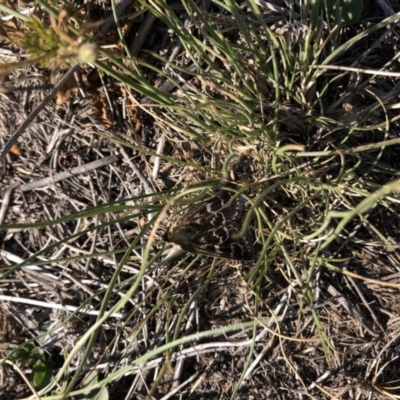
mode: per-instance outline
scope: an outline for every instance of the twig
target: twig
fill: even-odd
[[[74,312],[76,311],[88,315],[92,315],[99,316],[100,311],[89,309],[82,308],[74,306],[60,304],[56,303],[52,303],[47,301],[41,301],[24,298],[2,295],[0,295],[0,301],[6,301],[10,302],[27,304],[40,307],[41,308],[47,308],[67,310],[67,311]],[[114,313],[110,315],[110,317],[119,318],[123,318],[123,314],[119,313]]]
[[[261,352],[249,366],[245,372],[241,386],[245,386],[245,383],[251,375],[252,371],[256,369],[256,368],[264,357],[267,352],[271,349],[275,342],[276,337],[274,335],[263,348]],[[282,315],[283,313],[282,320],[286,315],[288,309],[288,305],[291,297],[292,292],[292,288],[293,287],[289,286],[286,292],[285,292],[273,313],[274,316],[278,316],[282,311]],[[268,328],[271,328],[273,324],[277,323],[277,320],[272,318],[267,325]],[[268,332],[265,328],[261,333],[266,334]],[[259,341],[261,338],[259,335]],[[284,310],[281,309],[284,308]]]
[[[151,194],[155,192],[148,180],[146,178],[130,159],[124,148],[120,145],[120,152],[124,159],[129,165],[137,176],[143,185],[146,194]]]
[[[178,388],[182,386],[179,383],[182,376],[184,372],[186,360],[183,358],[176,363],[173,381],[172,386],[173,392]],[[197,301],[191,302],[190,308],[188,312],[189,317],[185,327],[185,336],[193,332],[193,327],[195,323],[196,314],[197,314],[196,310],[198,309]],[[198,282],[198,286],[202,285],[204,278]],[[170,397],[165,397],[168,398]]]
[[[109,156],[81,166],[79,166],[68,171],[62,172],[50,177],[44,178],[21,186],[22,191],[34,190],[52,183],[55,183],[62,180],[96,169],[115,162],[119,160],[119,156]]]
[[[365,297],[363,293],[358,285],[356,280],[349,276],[349,277],[346,278],[349,280],[356,290],[364,305],[369,311],[371,316],[375,322],[376,324],[380,329],[382,333],[386,331],[385,330],[375,313],[373,309],[370,305],[368,301]]]
[[[5,190],[0,211],[0,225],[4,222],[6,211],[6,210],[8,207],[11,195],[12,190],[18,186],[19,186],[19,183],[13,183]]]
[[[163,82],[161,85],[156,88],[157,90],[164,93],[168,93],[172,91],[172,90],[176,88],[176,85],[172,82],[168,80],[168,81]],[[188,67],[185,69],[189,72],[187,73],[181,73],[179,77],[183,80],[190,76],[190,73],[192,73],[196,71],[198,67],[197,66],[197,65],[193,63]],[[144,104],[148,103],[152,103],[150,98],[146,96],[141,100],[140,104],[144,105]]]
[[[147,39],[149,31],[150,31],[153,26],[155,21],[156,21],[156,16],[155,16],[149,12],[148,12],[137,33],[134,38],[130,47],[130,50],[131,56],[136,57],[138,56],[141,50],[145,40]]]
[[[166,395],[161,398],[160,400],[167,400],[174,396],[183,388],[187,386],[192,382],[198,377],[200,373],[199,372],[195,372],[195,373],[188,378],[188,379],[178,386],[177,386],[170,392]],[[205,372],[201,375],[205,376]]]
[[[156,149],[157,154],[162,154],[165,146],[166,140],[165,136],[163,133],[160,138],[157,147],[157,151]],[[157,179],[160,165],[160,157],[155,157],[154,162],[154,164],[152,174],[154,179]]]
[[[339,304],[346,309],[346,311],[366,329],[370,334],[374,336],[378,336],[374,331],[370,324],[366,319],[356,308],[348,299],[346,299],[344,295],[337,290],[330,284],[327,289],[328,293],[329,293],[338,300]]]
[[[26,375],[17,364],[9,360],[5,360],[5,364],[6,363],[12,366],[20,375],[22,379],[23,379],[34,395],[35,397],[35,399],[40,400],[40,398],[37,392],[33,386],[30,381],[26,376]]]
[[[22,134],[33,121],[36,117],[53,98],[60,90],[65,84],[77,68],[77,65],[73,65],[70,69],[47,96],[43,100],[36,109],[31,112],[31,113],[17,130],[11,137],[4,147],[0,154],[0,163],[3,161],[13,145]]]
[[[106,21],[103,26],[100,30],[100,35],[105,35],[111,27],[115,22],[114,16],[115,15],[111,14]],[[125,10],[132,2],[132,0],[123,0],[117,7],[117,13],[118,19],[122,15]]]
[[[384,0],[376,0],[376,2],[381,8],[384,12],[385,16],[387,17],[391,16],[395,14],[395,12],[391,6],[390,7],[390,3]]]

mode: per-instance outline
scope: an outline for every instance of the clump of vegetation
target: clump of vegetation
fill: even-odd
[[[400,394],[395,383],[397,375],[398,266],[399,208],[399,147],[396,20],[400,11],[356,1],[281,2],[277,5],[261,1],[195,3],[191,0],[175,4],[154,0],[126,9],[109,4],[114,24],[97,4],[70,6],[40,2],[29,17],[0,4],[2,12],[12,14],[31,36],[27,37],[4,26],[3,47],[18,48],[29,59],[3,65],[3,86],[34,70],[74,68],[75,78],[58,92],[56,104],[41,111],[33,125],[16,140],[22,151],[3,160],[4,182],[27,182],[50,175],[40,162],[48,159],[52,174],[66,173],[49,186],[18,188],[0,226],[3,234],[5,294],[54,303],[54,310],[34,318],[30,331],[44,321],[53,321],[46,333],[35,332],[48,355],[56,342],[66,349],[61,364],[52,364],[52,378],[44,385],[22,386],[21,392],[48,398],[142,397],[227,398],[295,398],[299,396],[347,398],[355,392],[362,398],[394,398]],[[225,254],[216,238],[227,235],[224,244],[254,241],[243,258],[235,246],[230,257],[206,257]],[[96,169],[91,163],[118,153],[119,160]],[[17,326],[29,325],[7,319],[5,338]],[[41,100],[39,93],[28,100],[33,109]],[[163,236],[182,245],[180,250],[162,240]],[[26,346],[26,341],[7,339],[15,345]],[[21,303],[17,309],[25,313],[29,306]],[[55,312],[61,301],[69,306]],[[45,128],[58,126],[55,134]]]

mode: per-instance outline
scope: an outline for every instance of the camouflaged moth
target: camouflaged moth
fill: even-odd
[[[215,257],[219,257],[238,260],[250,260],[254,259],[254,254],[253,241],[249,233],[241,235],[242,221],[245,209],[244,204],[244,198],[241,196],[234,197],[230,191],[222,191],[214,197],[198,205],[191,209],[176,222],[173,226],[169,228],[163,238],[166,241],[179,245],[182,249],[192,253],[196,253]]]

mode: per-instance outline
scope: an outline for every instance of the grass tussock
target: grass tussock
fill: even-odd
[[[0,138],[2,205],[0,215],[2,330],[3,344],[1,398],[59,399],[70,398],[222,398],[226,399],[271,398],[399,398],[398,379],[399,211],[400,182],[398,104],[398,3],[382,10],[378,4],[351,2],[351,8],[333,1],[311,3],[254,1],[197,3],[192,1],[173,3],[155,0],[138,4],[37,2],[30,4],[1,4],[1,83],[0,120],[5,132]],[[245,199],[245,213],[240,223],[243,234],[251,230],[257,257],[247,262],[190,254],[162,241],[165,231],[190,209],[225,189]],[[66,85],[51,89],[70,69]],[[57,182],[39,181],[50,176]]]

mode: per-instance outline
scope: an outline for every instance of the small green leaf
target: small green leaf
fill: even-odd
[[[40,360],[44,360],[46,357],[45,353],[40,347],[37,347],[33,348],[30,354],[30,357],[36,359]]]
[[[52,376],[52,369],[50,363],[44,360],[38,360],[34,365],[32,369],[32,380],[35,387],[39,389],[42,388],[48,384],[49,384]]]
[[[14,361],[17,360],[25,360],[31,358],[31,353],[34,348],[34,346],[30,343],[25,343],[23,346],[12,344],[8,347],[7,351],[6,351],[8,356],[9,354],[9,359]]]
[[[329,14],[330,18],[339,24],[353,24],[358,22],[361,16],[363,8],[363,0],[326,0]]]

